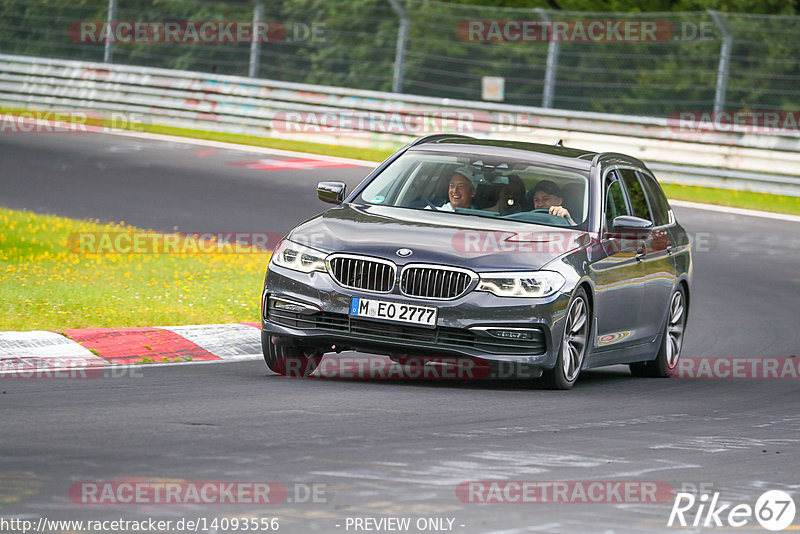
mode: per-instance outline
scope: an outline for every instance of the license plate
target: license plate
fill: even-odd
[[[378,300],[353,297],[351,301],[350,315],[353,316],[363,317],[408,323],[423,326],[432,327],[436,327],[437,316],[438,312],[438,308]]]

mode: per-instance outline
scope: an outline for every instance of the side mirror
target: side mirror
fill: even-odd
[[[614,218],[610,230],[614,232],[636,232],[648,230],[653,226],[653,222],[634,216],[619,216]]]
[[[319,182],[317,186],[317,195],[320,201],[339,205],[344,201],[346,194],[346,184],[339,182]]]

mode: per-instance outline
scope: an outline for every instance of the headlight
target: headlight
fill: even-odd
[[[297,271],[308,273],[315,271],[320,271],[325,272],[326,268],[324,260],[326,254],[306,246],[295,243],[284,238],[278,245],[272,254],[271,261],[282,267]]]
[[[532,272],[517,272],[481,273],[479,283],[476,289],[480,291],[487,291],[501,297],[548,297],[563,287],[565,279],[560,273],[549,271],[534,271]]]

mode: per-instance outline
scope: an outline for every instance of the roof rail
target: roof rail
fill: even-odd
[[[646,165],[640,160],[632,156],[625,154],[614,152],[602,152],[596,154],[592,162],[593,166],[598,162],[600,158],[611,157],[616,157],[624,159],[631,160],[642,165]]]
[[[434,134],[426,136],[414,140],[411,144],[407,145],[410,147],[418,145],[437,141],[441,139],[452,138],[472,139],[474,138],[465,135],[457,134]]]

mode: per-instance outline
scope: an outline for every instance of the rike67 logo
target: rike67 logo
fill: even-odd
[[[698,497],[692,493],[680,492],[676,494],[672,509],[667,523],[668,527],[718,527],[735,528],[752,525],[754,520],[765,529],[772,531],[781,531],[791,526],[795,518],[796,508],[792,497],[785,492],[778,490],[771,490],[762,494],[756,501],[754,506],[744,503],[736,504],[719,502],[720,492],[714,492],[711,496],[705,492]]]

